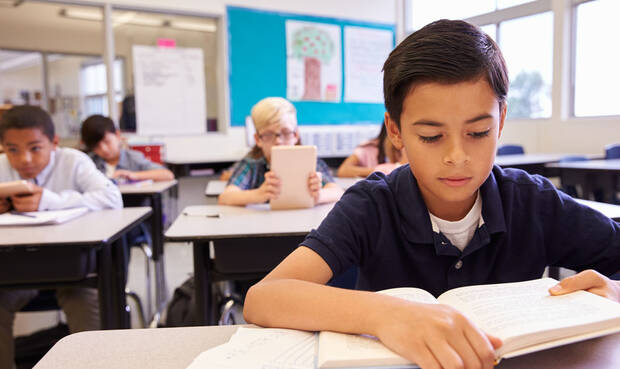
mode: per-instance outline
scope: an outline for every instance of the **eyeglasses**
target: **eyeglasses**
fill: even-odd
[[[283,131],[279,133],[271,132],[266,132],[259,135],[259,137],[262,141],[267,142],[273,142],[278,137],[287,142],[292,140],[295,136],[295,131]]]

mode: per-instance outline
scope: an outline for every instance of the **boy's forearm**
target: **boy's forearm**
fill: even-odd
[[[148,180],[161,181],[174,180],[174,175],[170,170],[162,168],[163,169],[155,169],[143,171],[135,172],[135,174],[139,180]]]
[[[278,279],[259,282],[248,291],[245,301],[244,314],[246,321],[265,327],[276,327],[298,329],[312,331],[328,330],[347,333],[376,335],[380,320],[384,314],[389,314],[386,308],[391,300],[389,297],[370,292],[336,288],[305,281],[290,279]]]

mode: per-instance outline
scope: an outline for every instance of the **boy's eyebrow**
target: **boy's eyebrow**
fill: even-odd
[[[431,120],[423,119],[417,121],[412,124],[415,125],[425,125],[429,126],[440,127],[444,125],[444,123],[439,122]],[[466,120],[465,123],[468,124],[477,122],[481,120],[488,119],[494,117],[490,114],[486,113],[487,114],[482,114],[470,119]]]
[[[482,120],[492,118],[494,117],[490,114],[486,113],[487,114],[482,114],[473,118],[466,120],[465,123],[473,123]]]

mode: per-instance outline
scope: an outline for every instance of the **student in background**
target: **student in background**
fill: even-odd
[[[386,152],[386,156],[388,160],[384,163],[377,165],[374,169],[375,172],[380,172],[385,174],[389,174],[398,167],[408,163],[408,160],[406,154],[405,149],[403,148],[399,150],[392,144],[390,139],[386,139],[384,142],[384,151]]]
[[[356,147],[351,155],[345,159],[338,169],[338,177],[366,177],[374,171],[377,165],[390,162],[389,157],[386,153],[384,144],[385,145],[387,141],[387,133],[385,124],[381,124],[381,129],[379,135],[373,139],[362,143]]]
[[[87,207],[92,210],[108,208],[119,208],[123,207],[121,195],[117,187],[97,170],[88,156],[78,150],[57,147],[58,140],[50,117],[42,108],[31,106],[17,106],[5,113],[0,120],[0,141],[7,152],[0,155],[0,181],[28,180],[35,184],[33,194],[14,196],[9,199],[0,199],[0,213],[13,209],[20,211],[55,210],[78,207]],[[69,327],[71,332],[100,329],[97,289],[92,288],[58,288],[56,294],[59,304],[66,313]],[[14,348],[12,338],[14,314],[18,311],[37,295],[37,290],[0,290],[0,368],[13,368]]]
[[[540,278],[548,265],[567,267],[581,272],[562,281],[548,291],[555,296],[583,289],[620,303],[620,282],[605,277],[620,270],[620,225],[598,212],[580,204],[558,190],[544,177],[493,165],[506,114],[506,100],[509,84],[505,63],[497,44],[477,27],[462,21],[439,20],[426,26],[407,37],[390,54],[384,65],[384,90],[388,134],[395,147],[405,147],[410,164],[399,167],[388,176],[377,173],[349,188],[318,228],[310,233],[298,248],[260,282],[252,287],[246,296],[244,314],[247,322],[269,327],[293,328],[314,331],[325,330],[376,336],[390,349],[424,368],[493,368],[494,350],[503,344],[499,339],[483,331],[462,314],[446,305],[417,303],[370,292],[390,288],[408,286],[421,288],[436,296],[451,288],[468,285],[510,282]],[[359,266],[358,290],[346,290],[325,286],[326,281],[353,266]]]
[[[269,166],[271,155],[271,147],[279,145],[295,145],[299,143],[299,137],[296,114],[296,109],[288,100],[278,97],[268,97],[258,102],[252,109],[251,115],[256,129],[255,137],[256,145],[248,155],[237,165],[224,191],[218,198],[219,204],[232,205],[245,205],[253,203],[263,203],[278,197],[280,189],[280,181],[276,173],[269,170]],[[334,181],[325,162],[317,158],[317,172],[311,174],[308,180],[308,189],[312,194],[317,204],[338,201],[343,191]]]
[[[161,181],[174,179],[173,173],[169,170],[158,164],[149,161],[140,151],[125,149],[121,147],[121,137],[112,120],[106,117],[99,115],[92,115],[83,122],[81,129],[81,138],[88,150],[92,152],[91,157],[95,163],[96,167],[107,176],[112,179],[133,181],[148,180]]]

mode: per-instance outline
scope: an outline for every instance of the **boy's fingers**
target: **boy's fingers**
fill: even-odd
[[[496,337],[485,333],[473,326],[471,326],[464,330],[465,337],[475,352],[477,358],[479,358],[482,368],[491,368],[495,360],[495,354],[494,350],[502,345],[502,341]]]
[[[591,288],[600,286],[605,283],[604,280],[600,274],[592,270],[587,270],[564,279],[554,286],[549,289],[549,293],[552,295],[561,295],[573,292],[579,290],[587,290]]]

